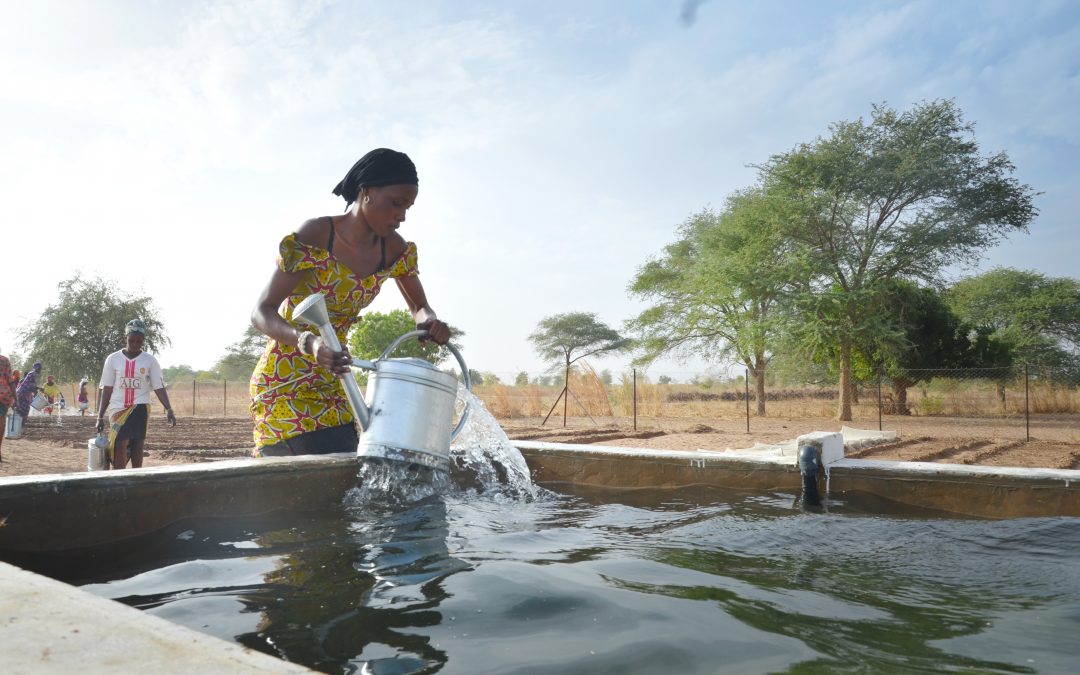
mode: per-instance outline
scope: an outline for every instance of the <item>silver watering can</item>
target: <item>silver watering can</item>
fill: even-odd
[[[98,471],[108,469],[108,439],[106,433],[100,433],[96,436],[88,440],[88,458],[87,471]]]
[[[451,428],[458,383],[456,376],[441,371],[425,360],[414,358],[387,358],[406,339],[426,336],[428,332],[418,330],[399,336],[374,362],[353,359],[352,367],[372,371],[368,381],[367,396],[371,403],[367,404],[352,374],[341,377],[347,398],[361,429],[357,456],[393,460],[421,465],[449,472],[449,445],[465,425],[469,411],[468,401],[457,424]],[[330,323],[323,294],[312,294],[299,303],[293,311],[293,317],[316,327],[324,342],[335,351],[341,351],[342,347]],[[472,390],[468,369],[459,351],[452,344],[447,346],[458,362],[466,389]]]

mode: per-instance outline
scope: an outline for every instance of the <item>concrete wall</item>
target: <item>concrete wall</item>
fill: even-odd
[[[339,504],[346,490],[355,485],[358,463],[354,454],[285,458],[249,459],[115,471],[54,475],[24,476],[0,479],[0,517],[6,517],[5,526],[0,528],[0,550],[34,552],[65,550],[103,544],[154,532],[182,518],[257,515],[279,509],[318,509]]]
[[[963,515],[990,518],[1053,516],[1080,516],[1080,471],[842,459],[829,465],[829,489],[832,494],[854,491],[875,495],[902,504]],[[650,487],[675,488],[702,485],[749,490],[801,491],[801,477],[792,457],[730,453],[672,451],[530,442],[517,443],[538,482],[625,488]],[[819,476],[819,484],[824,494],[825,480]]]

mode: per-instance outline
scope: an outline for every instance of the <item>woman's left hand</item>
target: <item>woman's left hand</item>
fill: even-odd
[[[171,426],[175,427],[177,423],[177,420],[174,412],[171,408],[166,410],[166,415],[167,423]]]
[[[340,351],[334,351],[324,342],[320,336],[316,336],[312,341],[315,358],[317,364],[339,376],[348,375],[351,371],[352,358],[346,346]]]
[[[428,338],[422,338],[421,343],[429,339],[440,345],[445,345],[449,342],[451,335],[450,330],[448,325],[440,320],[436,319],[432,319],[416,325],[417,330],[426,330],[428,333]]]

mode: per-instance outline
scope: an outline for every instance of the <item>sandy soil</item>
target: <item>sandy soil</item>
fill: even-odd
[[[991,419],[927,418],[894,418],[886,421],[883,428],[898,432],[897,440],[848,453],[850,457],[985,465],[1080,469],[1080,419],[1062,416],[1041,418],[1031,425],[1031,441],[1025,441],[1025,425]],[[679,450],[749,448],[757,442],[778,443],[812,431],[839,431],[840,424],[829,419],[753,418],[749,434],[744,420],[639,419],[637,431],[626,418],[574,418],[563,429],[561,420],[550,420],[542,427],[540,418],[502,420],[503,428],[512,439]],[[86,471],[87,440],[94,435],[93,418],[63,417],[59,425],[55,419],[30,418],[22,438],[3,440],[0,476]],[[251,422],[242,418],[180,418],[178,426],[170,427],[154,417],[148,433],[146,467],[249,456],[252,445]],[[858,428],[877,429],[877,419],[847,424]]]

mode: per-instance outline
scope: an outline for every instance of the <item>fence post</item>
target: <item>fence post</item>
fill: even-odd
[[[745,399],[746,401],[746,433],[750,434],[750,410],[749,387],[748,369],[744,368]]]
[[[565,394],[563,399],[564,405],[564,412],[563,427],[565,428],[567,424],[567,410],[569,394],[569,364],[568,362],[564,376],[564,392]]]
[[[223,418],[227,416],[227,380],[223,380]]]
[[[1024,369],[1025,381],[1025,440],[1030,442],[1030,417],[1029,394],[1029,369],[1028,364],[1025,363]]]
[[[193,382],[192,405],[192,417],[195,418],[196,402],[196,381],[193,377]]]
[[[632,369],[633,376],[632,380],[633,410],[633,428],[635,432],[637,429],[637,405],[636,372],[636,368]]]

